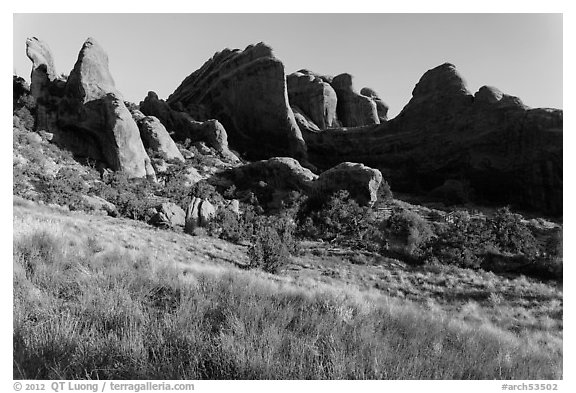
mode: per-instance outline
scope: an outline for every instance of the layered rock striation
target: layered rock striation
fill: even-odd
[[[425,192],[442,185],[447,179],[455,179],[469,183],[477,199],[500,204],[514,204],[521,207],[553,214],[562,214],[562,141],[563,111],[553,109],[529,109],[518,98],[504,94],[495,88],[483,87],[474,95],[469,92],[464,81],[452,64],[446,63],[426,72],[415,87],[410,101],[396,118],[379,125],[342,129],[325,130],[321,133],[304,132],[311,162],[322,168],[328,168],[343,161],[359,162],[380,169],[393,188],[398,191]]]

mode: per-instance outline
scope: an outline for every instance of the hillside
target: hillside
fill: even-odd
[[[325,248],[322,257],[316,252],[322,244],[307,244],[303,256],[296,259],[285,274],[275,275],[239,269],[237,265],[246,262],[246,248],[209,237],[195,237],[154,228],[136,221],[64,211],[17,199],[14,204],[15,340],[14,378],[21,379],[127,378],[166,379],[370,378],[391,379],[561,379],[562,339],[562,287],[522,277],[512,279],[465,269],[411,269],[397,261],[371,261],[365,266],[354,265],[347,257]]]

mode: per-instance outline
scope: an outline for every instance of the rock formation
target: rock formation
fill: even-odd
[[[299,128],[302,132],[321,132],[320,128],[297,106],[291,106],[297,124]]]
[[[137,121],[144,147],[151,150],[158,155],[167,160],[176,160],[184,162],[184,158],[178,149],[176,145],[161,122],[155,116],[146,116]]]
[[[166,202],[159,205],[156,209],[156,213],[150,220],[150,224],[161,227],[168,227],[185,226],[185,214],[184,210],[174,203],[170,202]]]
[[[352,198],[362,205],[372,204],[376,201],[378,189],[382,181],[382,174],[377,170],[361,164],[348,162],[342,163],[322,173],[318,176],[300,165],[297,160],[287,157],[274,157],[270,159],[254,162],[229,170],[228,175],[240,189],[255,189],[261,184],[268,186],[276,193],[276,199],[282,199],[284,192],[293,190],[302,192],[308,195],[323,197],[329,196],[340,190],[347,190]]]
[[[31,93],[33,97],[37,99],[45,96],[47,92],[50,82],[56,79],[56,74],[53,57],[49,46],[44,42],[35,37],[26,39],[26,54],[32,62],[31,81]]]
[[[376,104],[373,99],[357,93],[354,89],[351,75],[345,73],[334,77],[331,84],[337,95],[337,112],[338,118],[344,127],[354,127],[380,123]]]
[[[529,109],[517,98],[503,94],[494,88],[482,87],[476,95],[472,95],[453,65],[446,63],[426,72],[415,87],[410,101],[397,117],[383,124],[346,129],[329,129],[320,133],[304,132],[311,163],[326,169],[343,161],[360,162],[382,171],[394,190],[413,192],[426,192],[442,185],[448,178],[468,181],[478,200],[502,204],[514,204],[520,207],[556,214],[562,213],[562,133],[563,115],[561,110],[545,109]]]
[[[187,77],[166,102],[172,107],[180,106],[196,120],[218,119],[224,126],[231,144],[237,150],[253,159],[268,158],[272,156],[286,155],[306,161],[306,148],[288,101],[286,79],[282,62],[275,58],[270,47],[262,43],[249,46],[243,51],[227,49],[216,54],[199,69]]]
[[[267,160],[256,161],[239,167],[234,168],[228,171],[228,175],[239,188],[249,187],[258,182],[264,182],[274,189],[287,190],[300,190],[307,191],[311,190],[312,183],[318,176],[311,172],[309,169],[302,167],[298,161],[289,157],[274,157]]]
[[[358,163],[344,162],[320,174],[318,178],[313,184],[313,192],[317,195],[328,196],[340,190],[345,190],[349,192],[350,196],[354,199],[361,205],[371,205],[377,201],[377,192],[383,179],[380,171]]]
[[[36,39],[28,39],[27,53],[33,63],[31,92],[38,102],[36,127],[54,134],[53,141],[66,145],[76,154],[104,161],[113,169],[124,171],[134,178],[154,174],[140,137],[140,131],[148,146],[163,150],[161,139],[170,145],[167,133],[176,140],[207,144],[229,159],[239,161],[227,144],[251,159],[265,159],[278,156],[288,156],[295,160],[276,158],[242,167],[232,176],[261,177],[260,182],[300,189],[328,189],[321,176],[333,176],[344,184],[353,184],[354,176],[360,175],[362,186],[350,186],[352,191],[358,190],[362,204],[373,201],[372,191],[365,191],[366,178],[377,179],[371,168],[378,169],[397,191],[425,193],[441,188],[449,180],[461,181],[479,201],[513,205],[552,214],[562,214],[562,172],[563,114],[561,110],[527,108],[520,99],[503,93],[496,88],[485,86],[472,95],[452,64],[446,63],[427,71],[416,85],[410,100],[397,117],[387,121],[388,107],[372,89],[364,88],[359,93],[354,90],[351,75],[323,76],[304,69],[285,77],[283,65],[264,43],[248,46],[244,51],[227,49],[217,53],[199,69],[188,76],[165,102],[151,91],[141,105],[142,114],[156,117],[166,129],[152,137],[152,128],[161,129],[156,121],[139,119],[141,131],[125,106],[109,72],[107,56],[92,38],[86,41],[67,82],[56,77],[52,55],[47,45]],[[301,167],[325,170],[344,162],[362,163],[371,167],[366,169],[348,163],[316,178]]]
[[[188,206],[186,210],[185,219],[185,226],[184,231],[189,234],[194,234],[194,231],[196,228],[206,226],[211,219],[215,216],[216,210],[212,204],[207,200],[195,197],[194,197]]]
[[[130,177],[142,177],[147,176],[153,178],[155,174],[140,138],[140,132],[115,85],[108,68],[108,56],[92,37],[86,40],[80,52],[76,63],[66,82],[54,78],[53,60],[47,45],[35,38],[27,40],[27,54],[33,63],[31,91],[36,92],[38,104],[37,127],[54,133],[54,142],[65,146],[78,155],[104,161],[114,170],[125,172]]]
[[[336,108],[337,104],[337,98],[336,93],[332,87],[320,77],[306,70],[301,70],[287,76],[287,88],[290,105],[299,107],[302,114],[306,115],[311,121],[321,129],[337,126]]]
[[[151,116],[156,116],[177,141],[184,141],[188,139],[192,142],[204,142],[217,151],[224,157],[232,161],[238,161],[238,157],[229,149],[227,132],[219,121],[212,119],[202,122],[194,120],[188,113],[172,109],[164,100],[159,99],[156,93],[151,91],[144,100],[140,104],[140,110],[145,114]]]
[[[387,105],[383,102],[379,96],[373,89],[365,87],[361,89],[360,94],[372,99],[376,105],[377,113],[381,123],[388,120],[387,114],[389,109]]]

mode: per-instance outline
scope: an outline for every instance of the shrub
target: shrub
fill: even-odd
[[[26,107],[21,107],[21,108],[14,110],[13,114],[19,119],[18,125],[28,130],[33,130],[35,126],[35,119],[33,115],[30,110]]]
[[[290,263],[290,254],[296,252],[297,248],[297,243],[293,237],[294,227],[287,218],[272,216],[270,217],[260,217],[255,224],[252,239],[252,243],[248,251],[249,259],[249,267],[256,267],[270,273],[277,273]]]
[[[396,209],[392,214],[386,223],[387,236],[401,243],[401,252],[411,257],[420,257],[428,241],[433,237],[434,233],[431,225],[423,218],[415,212],[403,209]]]
[[[186,173],[191,163],[171,162],[171,165],[165,173],[158,177],[158,180],[165,185],[159,190],[161,195],[169,199],[184,209],[189,205],[193,197],[209,200],[213,204],[220,204],[224,199],[218,192],[215,187],[205,180],[201,180],[193,185],[188,187],[189,180]]]
[[[184,173],[186,167],[185,163],[179,163],[169,167],[166,172],[158,176],[158,181],[164,184],[161,190],[161,195],[166,197],[184,209],[187,207],[191,200],[191,188],[185,185],[187,180]]]
[[[67,167],[62,167],[53,178],[44,174],[39,174],[38,187],[37,188],[40,194],[40,198],[47,203],[53,203],[61,206],[66,205],[72,210],[83,210],[87,208],[82,196],[86,194],[89,188],[79,172],[75,169]]]
[[[213,220],[210,221],[208,225],[208,232],[213,236],[217,236],[222,239],[236,243],[238,243],[244,240],[248,240],[252,232],[251,224],[249,227],[250,218],[245,215],[249,214],[247,213],[239,217],[232,211],[228,209],[219,209],[216,214]]]
[[[32,95],[26,94],[19,97],[13,109],[13,115],[19,119],[18,125],[28,130],[34,130],[35,124],[35,119],[36,101]]]
[[[546,241],[544,247],[541,257],[537,259],[535,264],[539,266],[542,273],[557,279],[562,279],[563,271],[563,233],[562,229],[556,229],[553,233]]]
[[[191,187],[190,192],[191,197],[197,197],[203,199],[209,200],[212,204],[220,204],[224,199],[212,184],[209,183],[205,180],[201,180],[196,183]]]
[[[101,183],[92,189],[94,193],[115,205],[120,215],[131,219],[147,221],[152,217],[152,208],[157,204],[153,194],[156,189],[156,185],[147,179],[130,179],[124,174],[119,172],[113,174],[103,183]]]
[[[436,237],[429,242],[425,254],[425,258],[428,263],[452,264],[467,267],[479,267],[482,262],[482,258],[488,248],[494,247],[494,235],[486,221],[482,219],[474,219],[465,211],[458,211],[451,215],[447,224],[439,227]]]
[[[377,192],[377,199],[379,202],[383,202],[385,203],[391,201],[393,198],[393,194],[390,185],[383,179]]]
[[[489,222],[492,227],[495,242],[500,251],[516,254],[523,254],[529,259],[534,259],[539,253],[538,244],[534,236],[526,224],[522,220],[520,215],[511,212],[507,206],[498,210]]]
[[[325,200],[314,198],[309,198],[303,202],[297,214],[299,227],[298,232],[299,236],[312,239],[320,239],[354,247],[374,250],[379,250],[385,242],[380,226],[371,208],[360,206],[355,200],[351,198],[348,191],[342,190],[333,194],[329,199]]]

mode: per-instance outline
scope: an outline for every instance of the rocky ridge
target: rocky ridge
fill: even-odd
[[[217,53],[198,70],[189,75],[165,102],[152,92],[139,104],[142,115],[155,117],[159,121],[136,119],[126,108],[109,72],[107,56],[92,38],[86,41],[68,81],[57,78],[49,48],[38,39],[29,39],[27,52],[33,64],[31,89],[38,102],[37,125],[55,134],[54,142],[66,144],[75,153],[105,161],[112,169],[124,171],[135,177],[155,176],[142,142],[148,129],[164,127],[162,140],[203,142],[226,158],[239,161],[232,148],[248,159],[266,159],[277,156],[289,156],[316,173],[345,162],[363,164],[379,171],[395,190],[424,194],[451,184],[465,184],[477,200],[500,204],[510,204],[551,214],[562,214],[562,134],[563,114],[561,110],[527,108],[519,98],[505,94],[493,87],[484,86],[472,95],[453,64],[446,63],[426,72],[414,88],[411,100],[395,119],[387,119],[388,107],[374,90],[366,87],[356,92],[351,74],[325,76],[304,69],[286,76],[283,64],[266,44],[249,45],[245,50],[224,50]]]

